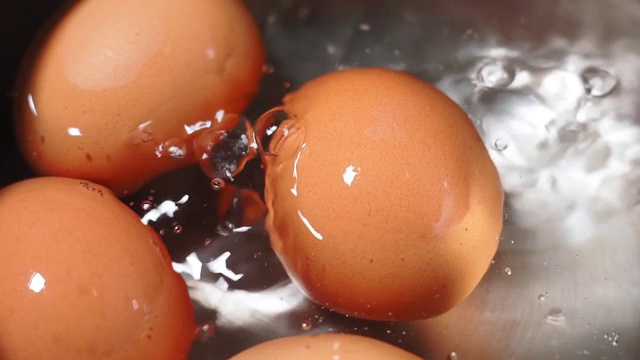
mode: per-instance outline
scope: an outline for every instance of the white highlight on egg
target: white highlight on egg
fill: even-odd
[[[38,116],[37,110],[35,104],[32,94],[28,94],[27,99],[29,108],[33,115]]]
[[[75,137],[83,136],[82,135],[82,133],[80,129],[75,127],[70,127],[66,129],[68,130],[67,131],[68,135]]]
[[[194,124],[190,125],[185,124],[184,127],[185,132],[186,132],[188,136],[198,131],[208,128],[210,128],[212,124],[212,121],[208,120],[206,121],[200,121]]]
[[[36,272],[34,272],[31,277],[28,284],[28,288],[35,293],[39,293],[46,288],[45,287],[46,280],[40,273]]]
[[[344,173],[343,175],[343,179],[346,185],[350,187],[355,179],[356,175],[360,174],[361,170],[359,167],[356,167],[352,165],[346,168]]]
[[[295,196],[299,195],[298,194],[297,190],[298,182],[298,174],[297,167],[301,156],[301,152],[298,152],[296,158],[294,162],[293,173],[293,177],[295,180],[294,184],[290,191]]]
[[[319,240],[323,240],[323,236],[317,231],[315,230],[307,219],[301,212],[302,211],[298,210],[298,214],[300,218],[305,225],[312,234]]]

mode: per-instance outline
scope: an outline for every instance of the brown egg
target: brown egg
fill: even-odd
[[[150,228],[142,224],[134,212],[118,200],[108,188],[85,181],[62,178],[45,177],[20,182],[0,190],[0,226],[3,230],[0,240],[0,262],[3,266],[0,276],[0,318],[0,359],[136,359],[186,359],[196,329],[193,309],[183,280],[172,268],[168,254],[157,234]]]
[[[311,335],[302,335],[277,339],[260,344],[242,352],[231,359],[232,360],[327,360],[337,359],[342,360],[358,360],[362,359],[375,360],[420,360],[420,358],[402,349],[393,346],[387,343],[367,337],[347,334],[315,334]]]
[[[194,130],[205,128],[230,127],[217,121],[224,110],[227,114],[242,112],[257,91],[265,56],[258,28],[240,0],[87,0],[77,2],[57,25],[24,71],[23,79],[19,83],[19,99],[17,119],[18,137],[25,158],[39,174],[88,179],[110,187],[119,195],[134,191],[159,174],[197,162],[193,150]]]
[[[345,314],[374,320],[412,320],[431,317],[445,312],[467,297],[483,277],[497,248],[502,226],[503,194],[498,174],[480,138],[468,117],[456,104],[436,88],[407,74],[378,68],[366,68],[334,72],[311,81],[285,98],[283,108],[262,117],[257,125],[260,133],[273,126],[272,121],[279,116],[287,116],[265,146],[267,225],[273,247],[291,276],[313,301]]]

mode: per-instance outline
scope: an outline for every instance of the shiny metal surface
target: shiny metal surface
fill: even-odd
[[[640,359],[640,248],[637,175],[640,156],[640,132],[638,112],[640,57],[640,5],[635,1],[470,1],[324,1],[287,0],[249,2],[261,23],[275,70],[265,88],[278,88],[285,80],[295,87],[315,76],[340,67],[378,65],[406,70],[438,85],[469,112],[481,132],[500,171],[507,194],[506,223],[498,255],[481,284],[467,301],[439,318],[411,323],[377,323],[342,317],[309,303],[287,280],[268,248],[266,236],[259,228],[225,237],[197,253],[202,262],[225,254],[226,268],[201,275],[211,281],[194,281],[186,274],[202,320],[212,319],[216,325],[215,336],[194,345],[192,359],[222,359],[261,341],[285,335],[309,332],[344,331],[377,337],[431,359]],[[268,105],[278,100],[275,89],[263,97]],[[246,284],[234,287],[233,276],[242,273]]]

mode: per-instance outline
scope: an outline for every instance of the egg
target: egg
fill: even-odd
[[[310,299],[340,313],[372,320],[414,320],[432,317],[446,312],[465,299],[477,285],[487,270],[497,249],[503,221],[503,192],[498,174],[479,135],[465,112],[438,89],[408,74],[381,68],[360,68],[332,72],[310,81],[284,98],[282,106],[262,116],[257,125],[266,172],[265,198],[268,209],[266,224],[274,250],[293,279]]]
[[[268,341],[255,346],[231,358],[231,360],[296,360],[300,359],[311,360],[329,360],[333,359],[350,360],[368,359],[373,360],[421,360],[417,356],[384,342],[367,337],[357,335],[328,333],[326,334],[300,335]]]
[[[193,310],[184,281],[173,269],[167,252],[157,234],[150,228],[142,224],[137,216],[105,187],[87,181],[53,177],[41,177],[17,183],[0,190],[0,226],[3,230],[0,240],[0,263],[4,267],[0,273],[0,311],[0,359],[131,359],[186,360],[196,329]]]
[[[18,84],[18,102],[16,106],[16,129],[23,156],[38,174],[87,179],[109,187],[119,195],[129,194],[162,173],[196,163],[198,155],[193,152],[198,135],[207,129],[224,130],[236,125],[224,123],[222,115],[242,112],[258,89],[265,57],[264,47],[256,24],[241,0],[85,0],[76,2],[54,27],[24,69]]]

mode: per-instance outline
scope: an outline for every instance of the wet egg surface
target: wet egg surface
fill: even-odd
[[[25,67],[19,86],[19,102],[16,126],[23,156],[38,174],[88,179],[111,188],[119,195],[133,192],[158,175],[197,162],[197,156],[194,152],[196,133],[227,126],[221,123],[223,113],[241,113],[258,90],[265,54],[257,25],[240,0],[135,0],[89,0],[78,2],[64,15]]]
[[[257,127],[272,135],[265,149],[266,181],[265,197],[269,211],[267,223],[272,245],[293,279],[311,299],[324,306],[348,315],[377,320],[412,320],[435,316],[450,309],[469,295],[485,273],[497,248],[502,225],[503,194],[498,174],[480,138],[468,117],[455,103],[434,87],[405,73],[376,68],[364,68],[333,72],[310,81],[284,99],[284,106],[262,117]],[[286,117],[275,130],[273,118],[277,116]]]
[[[195,332],[194,313],[183,279],[173,271],[166,249],[157,234],[150,228],[142,224],[134,212],[119,201],[110,190],[90,182],[65,178],[43,177],[16,183],[0,190],[0,227],[4,230],[0,240],[0,263],[4,264],[0,276],[0,316],[2,323],[0,330],[0,359],[186,359]]]
[[[419,360],[420,358],[406,351],[375,339],[367,337],[347,334],[328,334],[302,335],[282,338],[266,342],[244,351],[231,359],[234,360],[295,360],[299,359],[316,360],[328,360],[332,359],[349,360],[363,359],[380,360]]]

